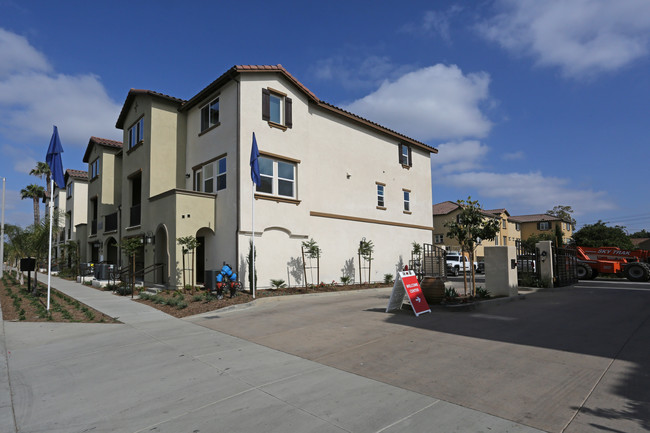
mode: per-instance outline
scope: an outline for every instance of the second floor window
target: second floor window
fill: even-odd
[[[543,230],[541,231],[550,230],[550,222],[546,221],[543,221],[538,223],[538,230]]]
[[[143,141],[144,118],[140,118],[129,130],[128,137],[129,137],[128,144],[130,149],[138,144]]]
[[[210,128],[214,126],[219,125],[219,98],[216,98],[208,104],[201,108],[201,123],[200,128],[201,132],[205,131]]]
[[[262,89],[262,119],[268,121],[270,125],[282,127],[281,129],[292,128],[292,99],[280,92],[269,89]]]
[[[411,192],[407,190],[403,190],[403,196],[404,200],[403,209],[405,212],[410,212],[410,206],[411,196]]]
[[[411,147],[407,145],[403,144],[398,145],[399,155],[399,161],[401,165],[406,166],[412,166],[412,156]]]
[[[200,191],[213,193],[226,188],[226,171],[227,167],[226,160],[226,156],[211,163],[204,165],[201,171],[201,175],[197,177],[197,183],[200,187]]]
[[[73,189],[73,184],[71,183],[67,185],[66,195],[68,199],[72,197]]]
[[[434,234],[434,241],[436,244],[440,244],[443,243],[444,239],[444,235],[440,234],[436,234],[435,236]]]
[[[296,164],[291,162],[274,159],[267,157],[260,157],[259,161],[261,185],[256,188],[257,192],[275,195],[290,198],[296,198]]]
[[[385,185],[381,184],[377,184],[377,207],[380,208],[384,208],[385,206]]]
[[[94,178],[98,177],[99,173],[99,158],[95,160],[90,164],[90,179],[94,179]]]

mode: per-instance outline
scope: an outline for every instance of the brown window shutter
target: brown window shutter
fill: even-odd
[[[411,166],[412,166],[412,151],[410,146],[408,146],[408,165]]]
[[[402,153],[401,148],[402,150],[402,144],[398,144],[397,148],[398,150],[398,160],[400,164],[403,164],[402,157]]]
[[[292,128],[292,102],[291,98],[287,97],[285,97],[285,126],[288,128]]]
[[[270,121],[270,91],[267,89],[262,89],[262,119],[266,121]]]

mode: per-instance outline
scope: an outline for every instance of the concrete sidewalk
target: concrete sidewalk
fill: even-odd
[[[0,426],[8,432],[181,432],[371,432],[466,431],[533,432],[538,430],[504,419],[292,355],[172,317],[139,303],[57,278],[51,278],[53,287],[110,316],[117,318],[124,324],[70,324],[4,322],[0,362]],[[8,394],[7,365],[11,388],[13,412],[4,403]]]

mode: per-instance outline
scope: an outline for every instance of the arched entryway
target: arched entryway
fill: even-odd
[[[196,236],[198,243],[195,253],[195,279],[197,284],[201,284],[205,283],[205,270],[216,268],[216,264],[206,267],[206,262],[208,262],[210,254],[208,254],[208,245],[214,238],[214,231],[205,227],[198,230]]]
[[[156,230],[155,235],[154,259],[156,265],[162,265],[160,269],[157,272],[157,276],[160,280],[161,284],[167,284],[169,280],[169,263],[170,257],[167,227],[163,224],[160,224]]]
[[[105,261],[110,264],[116,265],[116,267],[119,263],[118,246],[117,242],[114,237],[109,237],[106,241],[104,247],[104,251],[106,251],[106,256]]]

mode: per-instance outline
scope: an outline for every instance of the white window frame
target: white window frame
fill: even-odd
[[[386,194],[386,185],[381,183],[376,183],[377,204],[377,208],[380,209],[386,209],[385,192]]]
[[[73,191],[73,183],[69,183],[66,188],[66,199],[70,199],[72,197]]]
[[[216,193],[226,188],[227,186],[227,156],[223,156],[200,167],[195,172],[195,184],[194,189],[197,191],[212,193]],[[209,191],[206,187],[206,182],[211,181],[211,187]]]
[[[444,235],[440,234],[435,234],[434,237],[434,243],[438,244],[442,244],[444,241]]]
[[[220,114],[219,97],[217,97],[211,101],[200,109],[200,132],[204,132],[216,126],[220,125]],[[214,119],[212,114],[216,111],[216,119]],[[216,110],[212,109],[216,104]],[[207,119],[204,119],[204,116],[207,116]]]
[[[411,191],[409,190],[403,189],[403,211],[409,213],[411,212],[410,204],[411,202]]]
[[[551,229],[551,225],[549,221],[540,221],[539,228],[540,231],[546,231]]]
[[[129,137],[128,143],[129,149],[131,149],[142,142],[143,142],[144,126],[144,117],[142,117],[134,123],[134,125],[129,128],[128,133],[128,139]]]
[[[296,162],[263,155],[259,157],[260,167],[260,176],[262,180],[268,182],[270,179],[271,190],[270,192],[260,190],[260,187],[256,187],[256,193],[271,196],[292,199],[297,199],[297,164]],[[280,176],[281,167],[291,167],[291,177],[284,177]],[[282,185],[291,185],[292,194],[290,195],[280,193],[280,189],[282,189]],[[264,163],[263,161],[269,161],[271,164],[271,173],[264,172],[262,171]]]

